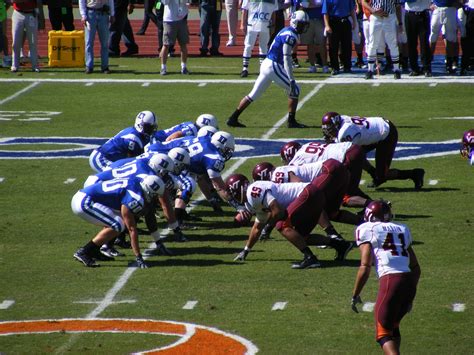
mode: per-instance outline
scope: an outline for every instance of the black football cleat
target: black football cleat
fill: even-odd
[[[244,128],[247,126],[241,123],[236,119],[228,119],[226,123],[228,127],[237,127]]]
[[[336,254],[334,260],[339,261],[344,261],[346,258],[348,253],[353,249],[355,243],[347,241],[343,241],[335,248],[336,250]]]
[[[373,75],[374,76],[372,71],[368,71],[365,75],[365,79],[368,80],[369,80],[373,79]]]
[[[422,187],[424,183],[424,178],[425,170],[423,169],[418,168],[413,170],[413,179],[415,186],[415,190],[420,190]]]
[[[320,262],[319,261],[316,256],[312,255],[314,256],[309,257],[305,257],[302,261],[298,263],[294,263],[292,266],[292,269],[301,269],[316,268],[320,268],[321,266]]]
[[[86,253],[83,248],[81,248],[77,250],[73,255],[74,258],[83,264],[87,267],[99,267],[100,265],[95,262],[95,260]]]
[[[308,126],[304,124],[300,123],[295,120],[296,121],[288,121],[288,125],[287,123],[288,128],[308,128]]]

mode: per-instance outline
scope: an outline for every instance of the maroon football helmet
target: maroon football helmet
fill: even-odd
[[[462,146],[460,150],[462,156],[466,158],[470,157],[471,153],[474,149],[474,129],[470,129],[472,130],[465,131],[463,135],[462,142]]]
[[[271,180],[271,176],[272,172],[275,169],[274,165],[268,162],[261,162],[255,166],[252,172],[252,176],[254,181],[262,180],[269,181]]]
[[[301,144],[296,141],[291,141],[282,146],[280,153],[282,159],[285,164],[287,164],[292,160],[296,153],[301,147]]]
[[[246,201],[246,191],[249,184],[249,180],[245,176],[241,174],[232,174],[226,179],[225,183],[228,191],[234,199],[236,199],[240,204],[244,204]]]
[[[386,222],[390,221],[393,217],[390,206],[389,202],[382,200],[373,200],[366,206],[364,214],[364,220],[367,222],[374,222],[378,221],[382,222]]]
[[[338,132],[342,124],[342,119],[340,115],[336,112],[327,112],[322,118],[322,131],[326,139],[331,139],[337,138],[338,134]]]

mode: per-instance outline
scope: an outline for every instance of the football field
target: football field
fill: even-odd
[[[255,72],[247,81],[237,77],[240,59],[193,59],[193,74],[185,78],[172,74],[164,78],[156,76],[157,60],[140,58],[140,71],[132,70],[130,59],[114,59],[112,68],[117,74],[84,76],[79,69],[47,71],[14,76],[0,71],[0,310],[0,354],[123,354],[149,351],[165,354],[372,354],[382,353],[374,338],[373,306],[378,286],[374,269],[362,294],[363,312],[353,313],[350,306],[352,289],[359,263],[359,250],[351,250],[345,262],[335,262],[333,249],[313,249],[323,265],[322,269],[292,270],[291,263],[302,258],[300,253],[274,230],[269,241],[257,243],[244,263],[232,261],[247,240],[249,228],[236,228],[233,223],[234,210],[226,205],[223,214],[216,214],[197,190],[188,211],[202,220],[190,222],[197,228],[185,230],[188,243],[167,242],[175,256],[148,256],[149,269],[142,270],[129,266],[135,259],[131,250],[98,268],[87,268],[73,259],[72,254],[100,230],[72,214],[70,200],[91,173],[87,158],[90,151],[125,127],[131,126],[137,113],[143,110],[155,111],[160,129],[185,121],[194,121],[200,113],[212,113],[218,118],[220,127],[236,136],[236,154],[225,166],[224,177],[236,171],[250,177],[254,165],[265,160],[280,165],[279,148],[288,140],[321,140],[321,116],[328,111],[361,116],[382,116],[394,122],[399,132],[399,144],[392,167],[403,169],[422,168],[426,171],[423,189],[415,192],[412,181],[390,181],[376,189],[367,187],[369,176],[364,173],[360,188],[372,197],[391,200],[396,220],[410,226],[422,273],[413,309],[401,323],[403,354],[473,354],[474,254],[471,247],[474,236],[474,219],[470,205],[474,195],[474,169],[458,153],[463,132],[474,127],[474,79],[468,77],[405,78],[394,82],[389,75],[367,83],[358,74],[334,78],[324,75],[309,76],[302,68],[295,73],[302,90],[297,117],[309,129],[286,129],[287,96],[280,88],[272,86],[239,117],[248,128],[227,128],[225,122],[240,100],[252,88]],[[345,239],[353,239],[354,226],[334,223]],[[146,234],[139,236],[142,251],[153,246],[152,238]],[[165,220],[160,218],[160,230],[167,231]]]

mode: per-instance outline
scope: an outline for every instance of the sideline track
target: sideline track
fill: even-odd
[[[84,317],[87,319],[95,319],[114,302],[115,297],[127,283],[129,279],[138,268],[129,266],[121,275],[99,303],[97,307]],[[299,111],[307,101],[319,91],[325,84],[317,81],[318,85],[311,91],[301,99],[296,110]],[[72,335],[68,341],[54,352],[56,354],[60,354],[68,351],[80,335],[79,333]],[[285,114],[280,120],[261,137],[261,139],[267,138],[286,122],[287,114]],[[248,158],[242,158],[237,161],[228,168],[223,176],[224,180],[229,175],[236,171]],[[201,193],[194,202],[190,209],[192,209],[204,199],[204,197]],[[147,251],[153,246],[154,242],[149,244]],[[144,253],[144,259],[147,259],[146,250]],[[248,354],[255,354],[249,350]],[[256,352],[259,350],[255,346]]]

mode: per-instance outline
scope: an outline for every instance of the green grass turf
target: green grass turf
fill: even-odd
[[[204,202],[191,212],[203,218],[196,230],[186,231],[189,243],[170,242],[168,246],[177,254],[173,257],[151,257],[149,270],[136,270],[113,301],[136,300],[132,303],[111,304],[99,316],[105,318],[133,318],[181,321],[213,327],[250,339],[265,354],[378,354],[380,350],[374,340],[373,313],[350,311],[350,299],[359,257],[358,250],[352,251],[344,263],[333,262],[333,250],[314,249],[325,267],[318,270],[291,270],[290,263],[301,258],[300,253],[274,231],[271,240],[256,245],[245,263],[234,263],[233,258],[245,244],[249,228],[233,228],[231,207],[226,207],[223,215],[216,215]],[[69,201],[91,172],[86,159],[54,159],[50,160],[0,160],[0,207],[2,212],[0,234],[0,300],[16,300],[14,305],[0,312],[1,320],[84,318],[98,306],[77,301],[101,301],[133,258],[130,250],[125,251],[127,256],[89,270],[72,259],[73,252],[96,234],[99,229],[72,215]],[[402,322],[402,352],[409,354],[470,354],[474,346],[470,330],[473,326],[472,239],[474,234],[471,205],[474,189],[473,170],[458,154],[439,157],[393,162],[393,167],[404,169],[422,167],[426,170],[424,190],[415,192],[411,181],[388,182],[376,190],[361,186],[370,196],[392,200],[396,219],[410,226],[415,241],[414,248],[421,264],[422,274],[413,311]],[[43,83],[20,96],[1,105],[0,110],[38,110],[63,112],[47,122],[0,121],[0,137],[27,136],[66,136],[109,137],[131,123],[137,112],[144,109],[153,109],[160,118],[160,127],[167,127],[185,120],[193,120],[202,112],[213,112],[223,127],[225,119],[252,86],[248,84],[152,84],[146,88],[139,84],[96,84],[88,88],[82,83]],[[434,120],[429,118],[473,115],[473,85],[441,84],[437,86],[384,84],[379,87],[363,85],[325,85],[299,110],[298,119],[312,126],[310,130],[288,130],[282,125],[271,138],[321,138],[320,116],[329,109],[348,114],[379,115],[392,119],[399,129],[400,141],[440,141],[460,139],[463,131],[472,127],[472,121]],[[72,336],[65,334],[0,336],[0,351],[9,354],[51,353],[63,349],[64,353],[126,353],[164,345],[173,340],[165,336],[95,333]],[[241,116],[249,128],[228,130],[238,137],[260,137],[286,113],[286,95],[278,88],[273,86]],[[362,295],[364,301],[375,301],[377,283],[374,271]],[[1,97],[6,98],[31,83],[2,83]],[[264,159],[252,158],[236,170],[249,176],[254,165]],[[352,238],[354,227],[336,223],[336,228],[347,238]],[[284,311],[271,311],[273,304],[280,301],[289,302]],[[466,312],[452,312],[452,303],[466,303]],[[183,305],[191,299],[199,302],[194,310],[182,310]],[[302,98],[315,87],[316,83],[302,85]],[[145,249],[152,239],[143,234],[140,246]],[[66,72],[55,75],[72,79],[73,74]],[[278,165],[278,156],[266,159]],[[68,178],[77,178],[73,183],[63,184]],[[438,180],[437,185],[428,185],[428,180]],[[228,170],[234,164],[233,160],[226,164]]]

